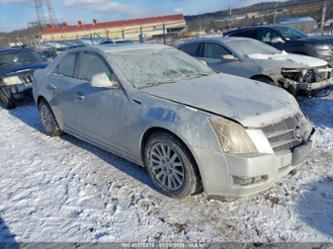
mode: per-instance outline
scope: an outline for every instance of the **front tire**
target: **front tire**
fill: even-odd
[[[42,125],[43,128],[46,134],[53,137],[55,136],[59,136],[61,133],[61,131],[57,123],[53,113],[48,104],[45,100],[41,100],[38,105],[39,112]]]
[[[184,198],[197,192],[201,189],[201,184],[199,174],[195,163],[185,145],[175,137],[166,133],[155,133],[148,138],[145,148],[144,157],[145,165],[150,176],[154,183],[162,193],[173,198]]]
[[[7,96],[7,95],[4,91],[4,90],[0,88],[0,99],[2,103],[2,106],[6,109],[11,109],[16,107],[16,104],[14,100]]]

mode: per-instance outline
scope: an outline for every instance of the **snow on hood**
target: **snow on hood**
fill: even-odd
[[[293,68],[315,67],[326,66],[327,62],[321,59],[316,58],[308,56],[288,53],[284,51],[282,52],[283,53],[271,55],[273,54],[251,54],[247,56],[251,59],[253,59],[259,61],[266,60],[270,62],[277,63],[276,65],[280,65],[284,67]]]
[[[188,80],[182,80],[175,83],[168,84],[163,84],[156,86],[142,89],[142,91],[151,95],[200,109],[233,119],[247,127],[261,127],[286,117],[294,114],[299,111],[299,107],[294,97],[281,88],[276,87],[263,83],[227,74],[213,74],[215,75]]]

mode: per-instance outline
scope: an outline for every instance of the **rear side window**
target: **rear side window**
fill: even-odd
[[[225,48],[218,44],[212,43],[207,43],[205,47],[205,58],[210,58],[223,59],[221,58],[225,55],[227,55],[231,53],[225,49]]]
[[[112,79],[112,72],[108,65],[106,63],[101,57],[95,54],[88,53],[84,53],[80,59],[80,74],[79,78],[82,80],[85,80],[90,82],[95,75],[102,73],[106,73],[111,81]]]
[[[57,74],[60,74],[69,77],[74,77],[75,67],[76,62],[77,54],[67,54],[58,65],[56,71]]]
[[[201,57],[201,52],[200,54],[201,48],[201,43],[189,43],[191,44],[186,44],[180,47],[180,51],[181,50],[186,53],[194,57]]]
[[[257,31],[255,30],[250,30],[246,31],[236,32],[230,35],[230,36],[239,37],[245,37],[250,38],[257,39]]]

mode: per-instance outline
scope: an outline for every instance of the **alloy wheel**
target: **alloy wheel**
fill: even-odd
[[[169,190],[174,191],[179,189],[183,186],[185,179],[184,165],[178,153],[174,150],[168,145],[164,143],[156,143],[151,149],[149,156],[149,161],[152,171],[152,173],[157,181],[163,186]]]
[[[46,131],[51,133],[56,125],[53,115],[50,110],[49,107],[44,104],[43,103],[40,107],[41,120],[44,128]]]

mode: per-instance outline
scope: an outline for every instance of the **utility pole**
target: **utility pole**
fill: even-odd
[[[229,4],[228,19],[228,23],[229,29],[232,29],[232,10],[230,4]]]
[[[273,20],[273,24],[276,24],[277,14],[277,10],[278,2],[276,2],[274,9],[274,15]]]
[[[327,0],[326,2],[325,0],[324,5],[322,9],[322,13],[321,24],[320,30],[322,36],[323,35],[325,23],[327,8]]]
[[[166,44],[166,30],[165,23],[163,23],[163,44]]]

